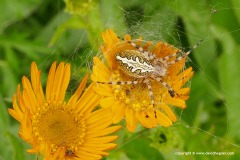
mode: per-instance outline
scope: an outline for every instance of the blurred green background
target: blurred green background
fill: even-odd
[[[135,39],[142,35],[144,40],[150,40],[154,42],[161,40],[187,50],[203,38],[203,43],[188,58],[187,66],[193,66],[195,75],[189,84],[191,91],[190,98],[187,102],[188,107],[184,110],[176,109],[179,121],[171,127],[167,128],[159,127],[150,130],[139,127],[136,133],[129,133],[124,129],[119,132],[118,148],[110,152],[110,156],[103,158],[107,160],[159,160],[163,159],[170,160],[174,159],[185,160],[216,160],[221,159],[240,160],[240,151],[240,74],[240,0],[203,0],[199,1],[183,0],[127,0],[116,0],[112,1],[104,0],[99,1],[89,0],[59,0],[55,1],[45,0],[2,0],[0,7],[0,128],[0,160],[29,160],[36,159],[36,155],[28,155],[25,150],[30,147],[18,137],[19,124],[8,115],[7,108],[11,106],[11,98],[16,89],[17,84],[20,83],[23,75],[29,76],[31,62],[36,61],[43,74],[42,80],[45,82],[48,69],[53,61],[64,61],[72,64],[72,80],[68,91],[71,95],[84,73],[90,73],[92,56],[101,54],[98,47],[102,44],[101,37],[101,32],[111,27],[120,37],[129,32]],[[234,155],[197,155],[201,153],[209,154],[209,152],[234,152]]]

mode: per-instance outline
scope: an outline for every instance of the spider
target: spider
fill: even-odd
[[[122,85],[135,85],[141,83],[145,83],[147,86],[152,105],[154,106],[155,105],[153,92],[152,87],[150,83],[151,80],[154,80],[162,84],[168,91],[171,97],[173,97],[177,94],[168,83],[163,80],[167,75],[167,71],[170,66],[181,60],[189,55],[203,40],[201,40],[187,52],[183,52],[182,50],[178,50],[178,52],[172,54],[164,57],[162,58],[157,58],[155,54],[147,50],[144,50],[142,47],[131,41],[127,40],[127,43],[128,43],[132,46],[138,50],[124,50],[117,53],[116,52],[115,58],[120,70],[121,70],[126,74],[135,79],[134,81],[128,81],[106,82],[96,82],[99,83],[103,84]],[[179,56],[177,58],[171,61],[167,61],[170,59],[174,57]],[[119,37],[118,38],[126,42],[123,38]],[[127,94],[130,94],[129,91],[126,91]],[[181,52],[182,55],[178,56]]]
[[[71,150],[66,150],[65,153],[66,157],[77,157],[73,151]]]

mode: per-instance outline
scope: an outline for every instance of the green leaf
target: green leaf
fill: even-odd
[[[240,86],[240,69],[239,71],[240,66],[239,59],[240,61],[240,56],[239,52],[240,48],[236,43],[233,36],[224,28],[217,26],[213,27],[212,28],[212,32],[217,36],[218,36],[220,42],[221,42],[223,50],[222,53],[219,58],[218,69],[219,67],[219,75],[220,83],[222,90],[221,90],[224,97],[225,97],[228,116],[229,123],[228,126],[229,131],[228,132],[229,135],[236,138],[240,141],[240,130],[239,126],[240,122],[239,115],[240,115],[239,104],[240,94],[239,90]]]
[[[3,130],[1,130],[0,135],[0,142],[1,140],[0,147],[0,160],[12,160],[13,158],[13,153],[12,155],[13,151],[14,153],[13,148],[11,144],[10,139],[6,136],[5,131],[6,133],[6,128]]]
[[[144,160],[148,160],[150,158],[152,160],[162,160],[163,158],[161,154],[154,148],[150,147],[150,141],[149,141],[145,139],[138,138],[130,142],[126,145],[125,144],[124,150],[129,158],[129,159]]]
[[[7,62],[5,61],[0,61],[0,74],[5,76],[3,76],[1,77],[2,83],[0,85],[1,90],[3,95],[1,96],[10,98],[12,94],[13,93],[15,92],[17,84],[18,84],[16,78],[17,80],[16,76],[11,69],[11,68]]]
[[[49,47],[50,46],[54,45],[63,33],[68,29],[86,29],[88,24],[87,21],[85,21],[83,17],[78,16],[74,16],[70,18],[65,22],[58,27],[49,43]]]
[[[223,94],[225,95],[226,99],[226,103],[228,111],[229,129],[229,135],[236,137],[240,142],[240,129],[239,124],[240,126],[240,121],[239,117],[240,113],[239,105],[240,95],[239,88],[240,90],[240,69],[239,71],[240,66],[239,62],[240,58],[240,53],[239,55],[240,47],[235,47],[232,52],[230,52],[226,50],[223,52],[223,54],[220,59],[219,67],[220,79],[223,90]]]
[[[51,18],[41,31],[42,32],[39,32],[36,39],[39,41],[43,41],[45,45],[49,44],[49,42],[56,33],[54,32],[57,32],[58,28],[60,28],[62,24],[66,22],[70,17],[70,15],[62,10],[57,13],[59,14],[57,14],[53,17],[51,17]]]
[[[214,106],[215,99],[221,99],[219,91],[215,86],[217,84],[212,84],[210,80],[208,78],[203,72],[199,73],[195,73],[195,74],[191,81],[191,88],[190,97],[188,101],[187,102],[187,107],[184,111],[181,116],[190,126],[194,125],[194,127],[201,127],[198,125],[200,125],[207,122],[208,120],[208,123],[211,122],[209,118],[211,117],[209,111],[216,106]],[[190,117],[189,113],[190,114],[192,115]]]
[[[19,160],[17,159],[21,160],[19,159],[23,160],[26,159],[25,153],[24,146],[20,140],[20,139],[16,137],[9,132],[7,134],[11,141],[11,143],[13,147],[15,152],[13,157],[15,158],[13,159]]]
[[[7,45],[6,47],[5,45],[5,49],[6,55],[5,53],[6,57],[6,60],[8,64],[12,64],[8,67],[12,67],[10,68],[16,72],[14,73],[17,73],[19,68],[18,66],[19,66],[18,60],[16,55],[13,49],[12,47],[11,49],[11,47]]]
[[[112,1],[106,0],[102,0],[100,4],[100,15],[102,23],[105,24],[104,28],[109,29],[113,29],[115,32],[120,34],[124,33],[125,30],[126,32],[126,26],[124,20],[124,11],[121,9],[119,9],[119,2],[121,1],[117,0]]]
[[[236,17],[238,20],[238,24],[240,24],[240,15],[239,8],[238,8],[240,5],[240,1],[238,0],[231,0],[232,4],[233,7],[234,5],[233,12],[234,12]]]
[[[240,43],[240,37],[235,33],[237,32],[234,32],[239,30],[239,25],[240,25],[238,20],[239,14],[239,8],[238,10],[239,6],[240,8],[239,1],[237,2],[232,1],[233,3],[232,2],[231,4],[231,0],[220,1],[222,2],[220,4],[218,0],[212,0],[211,2],[213,5],[214,7],[214,4],[217,4],[215,10],[216,8],[216,12],[211,16],[211,23],[220,27],[225,28],[225,30],[228,30],[231,35],[236,42]],[[230,9],[227,9],[228,8]]]
[[[28,16],[38,7],[41,2],[40,0],[20,0],[22,1],[16,0],[10,0],[12,1],[6,0],[1,0],[0,11],[1,11],[0,18],[0,33],[4,31],[4,29],[13,23],[14,23],[17,21],[22,20]]]
[[[20,55],[16,54],[20,52],[24,55],[26,55],[26,57],[28,57],[32,59],[38,59],[36,58],[40,55],[44,55],[48,53],[50,53],[49,49],[38,42],[34,41],[30,41],[25,38],[24,35],[25,34],[18,33],[18,35],[11,35],[15,38],[11,38],[9,37],[7,38],[3,36],[0,36],[0,46],[2,46],[5,50],[6,54],[10,54],[11,55],[6,55],[8,62],[12,62],[9,64],[13,65],[16,65],[16,58],[20,58]],[[10,59],[14,57],[12,56],[16,57],[14,59]],[[14,64],[11,63],[13,62]],[[17,52],[18,50],[19,52]],[[13,66],[15,67],[17,66]],[[38,54],[39,53],[41,54]]]
[[[67,38],[71,40],[72,39],[68,37],[72,37],[72,36],[81,40],[81,44],[82,43],[86,41],[82,41],[85,37],[86,32],[87,32],[88,40],[90,41],[88,41],[91,45],[94,51],[99,49],[99,45],[96,40],[98,39],[100,34],[102,30],[102,24],[100,20],[99,10],[99,6],[97,5],[91,9],[86,16],[81,16],[77,15],[73,16],[68,19],[63,23],[60,25],[50,41],[49,46],[51,46],[55,44],[60,38],[61,36],[65,36],[65,38],[67,34],[68,36]],[[80,44],[79,43],[75,45],[75,46]],[[80,32],[80,31],[84,31],[85,32]],[[79,37],[77,36],[75,35],[79,35]]]
[[[0,131],[4,131],[7,127],[9,124],[9,115],[7,111],[7,108],[6,103],[5,103],[2,95],[0,91]]]

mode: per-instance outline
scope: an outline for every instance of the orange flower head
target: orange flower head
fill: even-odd
[[[100,159],[104,156],[108,155],[107,151],[116,147],[116,143],[110,143],[118,137],[110,134],[120,129],[120,126],[111,126],[111,111],[108,109],[101,109],[93,111],[99,103],[101,96],[95,94],[92,84],[83,93],[87,80],[87,76],[83,79],[75,93],[70,98],[67,102],[65,99],[65,95],[70,79],[70,64],[64,64],[62,61],[58,66],[56,62],[54,62],[51,67],[48,76],[46,87],[46,94],[44,94],[40,79],[41,72],[39,71],[35,62],[33,62],[31,66],[31,80],[24,76],[22,79],[23,90],[21,90],[19,84],[17,90],[13,97],[13,109],[8,109],[9,113],[18,121],[20,122],[19,136],[33,147],[26,152],[31,153],[38,153],[42,154],[45,160],[94,159]]]
[[[102,51],[106,60],[107,65],[97,57],[94,57],[93,75],[92,73],[91,78],[96,83],[94,87],[95,90],[99,95],[104,96],[100,103],[103,108],[111,108],[113,116],[113,123],[117,123],[125,117],[127,127],[129,131],[134,131],[138,122],[147,128],[152,128],[161,125],[167,127],[172,125],[172,122],[176,122],[176,117],[171,108],[175,106],[183,109],[187,106],[185,102],[189,97],[190,88],[185,86],[186,82],[194,75],[191,67],[185,69],[186,56],[191,52],[183,53],[183,56],[179,56],[181,51],[167,43],[159,42],[154,45],[149,42],[145,42],[140,38],[135,43],[131,39],[130,35],[125,35],[123,39],[119,38],[112,30],[108,30],[102,33],[104,44],[101,48]]]

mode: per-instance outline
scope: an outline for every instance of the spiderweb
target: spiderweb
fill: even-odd
[[[240,124],[234,112],[238,113],[234,102],[239,98],[239,94],[232,97],[231,89],[225,88],[231,86],[231,82],[225,81],[229,79],[228,75],[223,75],[229,71],[224,71],[222,65],[227,65],[227,53],[231,54],[235,45],[233,41],[240,42],[239,33],[239,26],[235,24],[236,18],[229,16],[229,25],[224,25],[220,18],[226,14],[230,15],[235,13],[240,10],[240,5],[236,7],[229,6],[228,2],[189,2],[185,3],[181,1],[176,0],[169,2],[161,2],[156,1],[144,2],[110,2],[109,7],[101,14],[105,16],[102,22],[105,29],[111,28],[121,37],[128,33],[135,39],[142,36],[143,40],[156,42],[163,41],[187,51],[203,38],[202,44],[191,53],[187,60],[186,67],[191,66],[194,68],[195,75],[187,85],[191,88],[190,98],[187,102],[187,108],[184,110],[172,107],[179,118],[173,126],[166,128],[159,126],[153,129],[146,129],[139,127],[135,133],[128,133],[124,127],[119,133],[118,147],[112,151],[107,159],[146,159],[229,159],[232,157],[238,160],[240,147],[239,140],[239,130],[235,127]],[[73,93],[79,81],[85,73],[91,73],[92,63],[92,57],[96,55],[103,57],[98,45],[102,43],[100,35],[92,39],[90,44],[88,41],[89,32],[85,30],[81,30],[77,34],[74,32],[77,37],[72,45],[72,49],[63,50],[64,60],[72,64],[72,80],[68,92]],[[49,62],[55,55],[58,49],[66,45],[63,40],[67,37],[60,36],[51,55],[42,64]],[[108,2],[103,1],[103,6]],[[233,40],[228,42],[225,40]]]

